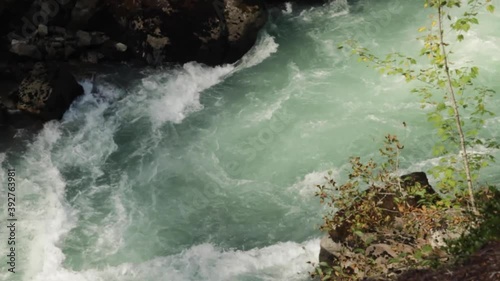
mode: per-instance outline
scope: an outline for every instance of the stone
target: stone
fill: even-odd
[[[412,187],[418,184],[422,187],[426,189],[429,193],[435,193],[430,184],[429,183],[426,173],[422,172],[415,172],[413,173],[407,174],[400,177],[401,179],[402,188],[405,189]]]
[[[78,44],[78,46],[83,47],[91,46],[92,38],[89,32],[87,32],[79,30],[78,32],[77,30],[76,36]]]
[[[99,9],[99,0],[77,0],[71,14],[71,20],[69,25],[74,29],[78,29],[82,28],[87,24],[89,20]]]
[[[125,44],[121,43],[116,43],[115,46],[116,50],[120,52],[126,52],[128,47]]]
[[[267,20],[267,11],[264,4],[260,1],[244,0],[225,0],[225,17],[228,34],[228,39],[230,48],[226,58],[227,62],[234,62],[240,58],[253,47],[258,35],[258,33],[265,24]]]
[[[164,37],[156,37],[149,35],[147,35],[147,40],[146,40],[151,47],[156,50],[158,50],[163,49],[167,44],[168,46],[169,42],[168,38]]]
[[[91,39],[91,45],[95,46],[97,45],[101,45],[107,41],[109,40],[109,38],[105,33],[101,32],[92,32],[90,33]]]
[[[66,35],[66,29],[62,27],[58,26],[49,26],[48,28],[50,33],[55,35],[64,36]]]
[[[10,52],[20,56],[27,57],[39,60],[42,58],[42,55],[38,49],[37,46],[29,44],[25,41],[19,41],[14,39],[11,43],[11,47]]]
[[[64,42],[62,41],[55,41],[53,42],[49,45],[53,48],[58,49],[63,47],[64,46]]]
[[[13,101],[9,98],[4,96],[5,97],[0,97],[0,107],[3,108],[7,110],[12,110],[16,109],[16,106]]]
[[[27,74],[12,97],[17,109],[23,112],[28,113],[43,121],[47,121],[57,119],[61,119],[72,103],[77,97],[83,94],[83,90],[82,86],[78,84],[76,80],[69,70],[64,66],[59,65],[49,66],[43,63],[36,63],[31,72]]]
[[[431,202],[435,202],[438,198],[437,199],[436,193],[432,187],[429,183],[426,173],[422,172],[414,172],[400,177],[401,181],[401,186],[403,190],[407,190],[416,187],[424,188],[426,192],[427,197]],[[418,206],[422,205],[418,202],[423,198],[420,196],[415,196],[414,198],[410,198],[406,201],[412,206]]]
[[[104,58],[104,55],[98,52],[93,51],[89,51],[89,52],[82,54],[81,58],[80,59],[84,62],[93,64],[97,64],[99,61],[99,60]]]
[[[335,242],[331,239],[329,235],[324,235],[320,241],[320,248],[319,261],[321,262],[325,262],[332,265],[339,255],[339,253],[343,250],[343,246],[339,243]]]
[[[65,59],[67,59],[77,51],[71,46],[65,46],[65,51],[64,55]]]
[[[45,25],[42,24],[38,25],[37,33],[38,35],[43,37],[47,36],[49,32],[48,31],[48,27]]]

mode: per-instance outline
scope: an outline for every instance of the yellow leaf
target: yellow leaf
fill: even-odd
[[[420,27],[418,30],[418,32],[422,32],[426,30],[426,29],[425,25],[424,27]]]

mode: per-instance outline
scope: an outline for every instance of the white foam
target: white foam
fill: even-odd
[[[266,107],[263,111],[259,111],[255,113],[253,118],[251,118],[257,122],[266,121],[267,121],[271,120],[274,115],[278,110],[282,108],[282,104],[288,100],[290,99],[290,94],[287,94],[280,96],[277,101]]]
[[[487,36],[483,36],[475,30],[468,32],[465,36],[466,38],[463,42],[457,45],[457,49],[455,53],[451,59],[453,60],[454,64],[454,68],[456,68],[474,65],[474,63],[478,63],[478,60],[483,61],[498,62],[500,59],[497,55],[498,51],[500,47],[500,39],[497,37]],[[488,68],[492,64],[482,64],[481,68]],[[477,50],[482,50],[478,53]]]
[[[331,170],[316,172],[316,171],[306,174],[303,179],[300,180],[296,183],[287,189],[291,192],[298,193],[303,199],[310,199],[318,190],[317,185],[327,184],[325,177],[329,177],[328,172],[332,172],[331,179],[338,180],[340,176],[340,170],[336,169],[335,170]]]
[[[313,269],[307,262],[317,262],[319,251],[319,239],[314,239],[302,243],[288,242],[280,243],[266,247],[246,251],[234,250],[223,250],[211,244],[203,244],[195,246],[177,255],[156,258],[139,264],[126,263],[118,266],[109,266],[99,270],[95,269],[77,272],[62,268],[58,268],[49,275],[40,276],[34,280],[55,281],[153,281],[161,280],[178,281],[200,280],[215,281],[226,281],[247,280],[248,277],[259,278],[259,280],[308,280],[308,273]]]
[[[219,83],[235,72],[245,68],[249,68],[261,63],[273,53],[277,51],[278,45],[270,35],[264,34],[257,43],[240,61],[233,65],[228,65],[213,67],[209,67],[193,62],[185,64],[182,68],[174,71],[174,73],[162,73],[151,76],[143,80],[140,95],[145,95],[154,97],[149,103],[152,121],[155,128],[159,127],[166,122],[180,123],[191,113],[201,110],[203,106],[200,102],[200,94],[205,90]]]
[[[69,208],[65,200],[65,183],[57,168],[52,162],[52,158],[56,156],[58,167],[75,166],[86,169],[85,177],[90,177],[93,181],[104,173],[102,167],[107,158],[118,148],[113,139],[122,118],[135,117],[145,110],[137,106],[148,102],[155,127],[167,122],[179,123],[189,114],[202,108],[198,98],[202,91],[218,83],[237,70],[257,65],[278,49],[272,37],[265,35],[259,43],[237,66],[229,65],[211,68],[195,63],[187,63],[182,68],[151,76],[143,80],[142,89],[136,94],[127,96],[122,100],[116,101],[122,95],[117,88],[99,85],[97,93],[91,93],[95,85],[88,81],[81,82],[86,94],[66,113],[62,126],[70,126],[74,122],[78,122],[78,130],[71,132],[72,138],[60,137],[65,133],[61,129],[61,124],[55,122],[47,124],[26,155],[25,164],[31,171],[30,178],[25,179],[21,186],[37,195],[32,204],[32,209],[27,208],[24,216],[33,221],[26,233],[34,238],[28,248],[30,253],[26,263],[26,280],[46,281],[69,280],[119,280],[163,280],[163,276],[176,276],[178,269],[169,267],[167,263],[172,263],[181,256],[161,258],[162,268],[157,268],[159,278],[149,279],[148,275],[154,273],[149,267],[154,267],[157,261],[147,262],[139,266],[138,271],[134,271],[135,266],[124,265],[100,271],[94,270],[77,273],[63,267],[65,257],[59,245],[62,239],[76,224],[75,210]],[[96,234],[96,246],[87,250],[89,254],[103,256],[115,254],[123,245],[123,235],[129,223],[122,196],[118,188],[110,197],[113,210],[103,220],[106,229],[92,229],[92,225],[85,230]],[[205,257],[206,261],[216,257],[245,256],[236,251],[225,252],[209,245],[195,247],[186,253],[192,257],[205,254],[199,249],[207,249],[209,256]],[[210,269],[210,264],[199,264],[200,270],[211,276],[212,280],[221,280],[214,277],[223,266],[222,262],[217,270]],[[87,195],[107,189],[115,190],[116,187],[95,186],[88,189]],[[187,270],[178,274],[179,279],[172,278],[168,280],[190,280],[185,277],[191,273]],[[105,114],[111,106],[119,106],[111,117]],[[55,154],[52,148],[57,142],[62,142]],[[226,276],[232,276],[237,273],[228,272]],[[77,205],[85,204],[85,199]],[[255,263],[259,263],[257,256]]]
[[[203,108],[199,100],[201,92],[221,82],[225,76],[229,74],[234,68],[232,65],[221,66],[212,68],[195,63],[187,63],[175,75],[163,74],[158,74],[144,79],[143,83],[144,89],[141,91],[146,91],[157,97],[150,101],[150,110],[153,123],[156,127],[168,121],[175,123],[180,123],[188,115]]]
[[[56,246],[64,235],[73,227],[75,223],[72,210],[67,205],[64,199],[65,191],[65,183],[58,170],[53,163],[50,151],[60,138],[61,134],[59,124],[55,122],[47,123],[33,144],[31,144],[26,154],[24,163],[25,167],[18,167],[18,193],[20,204],[18,216],[24,218],[18,223],[23,227],[22,239],[25,244],[28,240],[30,245],[23,245],[22,249],[26,252],[27,260],[20,261],[23,265],[23,272],[26,276],[25,280],[29,280],[39,272],[52,272],[56,271],[65,258],[60,248]]]
[[[245,68],[249,68],[257,65],[261,63],[268,58],[273,54],[277,52],[279,45],[275,42],[275,38],[266,33],[264,33],[259,39],[256,44],[248,53],[244,55],[240,61],[236,63],[237,67],[235,70],[241,70]]]
[[[329,19],[341,16],[349,15],[349,4],[347,0],[334,0],[336,1],[331,1],[326,5],[322,7],[316,7],[305,10],[300,13],[299,17],[302,21],[307,22],[311,22],[316,19],[322,19],[329,18]]]
[[[23,266],[24,280],[48,281],[63,275],[61,271],[65,257],[60,246],[62,240],[76,225],[77,221],[76,210],[72,209],[66,201],[66,183],[59,171],[60,167],[70,166],[85,167],[87,171],[85,177],[96,178],[103,174],[100,167],[110,154],[116,150],[116,145],[113,140],[116,125],[113,117],[105,117],[104,113],[109,106],[102,98],[91,94],[92,84],[83,80],[85,95],[68,111],[62,123],[54,122],[47,123],[26,152],[19,173],[18,184],[23,204],[20,208],[23,228],[22,239],[31,242],[22,246],[22,251],[26,251],[26,260],[22,261]],[[116,248],[116,239],[113,243],[105,240],[110,234],[115,239],[119,236],[120,229],[109,227],[98,238],[101,244]],[[120,214],[120,203],[119,199],[115,201],[118,212],[115,217],[109,219],[121,227],[125,226],[123,218],[124,209]],[[77,122],[79,127],[69,138],[65,136],[68,128],[73,122]],[[106,98],[116,98],[109,88],[105,88]],[[103,250],[110,252],[114,250],[102,246]],[[26,175],[22,171],[29,171]]]
[[[94,246],[89,249],[88,254],[95,256],[109,256],[117,253],[120,248],[124,245],[124,240],[123,235],[125,231],[130,225],[127,213],[123,203],[121,196],[115,193],[110,199],[114,210],[103,219],[102,224],[106,226],[105,229],[97,225],[93,225],[92,233],[96,234],[98,238]]]
[[[93,85],[85,81],[82,84],[85,90],[85,94],[71,109],[65,116],[62,125],[66,126],[77,122],[78,130],[71,132],[72,136],[69,138],[63,138],[61,149],[57,151],[57,162],[60,167],[71,166],[84,167],[89,173],[90,177],[96,178],[104,173],[101,169],[101,163],[117,150],[118,146],[114,141],[114,136],[118,127],[117,114],[110,116],[105,116],[106,111],[108,110],[112,102],[118,98],[121,94],[117,88],[106,85],[101,85],[97,87],[98,93],[91,93]]]
[[[349,14],[349,5],[348,0],[335,0],[337,1],[332,1],[330,4],[329,17],[332,18]]]
[[[372,114],[370,114],[365,117],[366,120],[369,120],[384,124],[388,122],[387,121]]]
[[[285,3],[285,8],[286,9],[282,10],[282,13],[286,15],[290,15],[293,11],[292,3],[288,2]]]

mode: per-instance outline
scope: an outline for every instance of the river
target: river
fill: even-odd
[[[352,36],[379,55],[393,51],[418,52],[417,29],[428,20],[422,1],[407,0],[353,1],[338,0],[324,6],[308,7],[291,4],[270,10],[270,20],[254,48],[237,64],[213,67],[190,63],[177,67],[147,70],[125,84],[114,83],[121,74],[108,74],[99,78],[96,85],[84,80],[85,95],[76,102],[61,122],[49,122],[39,134],[22,148],[14,148],[0,155],[0,162],[3,169],[15,168],[17,172],[17,275],[5,274],[6,258],[2,253],[0,280],[73,281],[219,281],[308,280],[309,261],[317,262],[322,209],[314,195],[316,184],[322,183],[328,170],[338,177],[345,176],[349,156],[375,157],[386,133],[396,134],[405,147],[400,159],[402,172],[425,171],[437,163],[431,148],[437,139],[432,125],[426,121],[426,109],[420,109],[420,98],[410,92],[412,85],[397,77],[383,76],[336,46]],[[480,13],[480,25],[469,31],[464,42],[454,46],[453,61],[458,65],[473,62],[480,67],[481,77],[477,83],[490,86],[500,92],[500,14]],[[500,132],[499,116],[487,118],[484,128],[486,133],[498,139]],[[500,183],[499,163],[485,170],[483,180],[493,184]],[[500,97],[496,95],[487,103],[499,114]],[[1,193],[2,210],[8,200]],[[7,213],[3,210],[0,221],[5,222]],[[1,174],[0,182],[6,182],[7,174]],[[2,231],[2,250],[7,245]],[[497,150],[484,150],[499,157]]]

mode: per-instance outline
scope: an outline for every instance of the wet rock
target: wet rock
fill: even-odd
[[[96,46],[101,45],[105,42],[109,40],[109,37],[102,32],[88,32],[80,30],[78,31],[77,31],[75,36],[77,40],[78,44],[78,46],[83,47]]]
[[[88,22],[95,14],[99,9],[99,0],[77,0],[75,5],[72,11],[71,17],[70,26],[75,29],[80,29],[86,26]]]
[[[99,61],[100,60],[104,58],[104,56],[102,53],[94,51],[90,51],[82,54],[80,58],[82,62],[93,64],[97,64]]]
[[[77,32],[76,35],[78,41],[78,45],[84,47],[90,46],[92,41],[92,40],[91,36],[89,32],[81,31],[81,30]]]
[[[401,181],[401,187],[405,190],[409,190],[413,188],[422,188],[425,190],[427,199],[431,202],[435,202],[438,198],[435,191],[429,183],[426,173],[422,172],[414,172],[400,177]],[[408,204],[412,206],[419,206],[422,205],[418,202],[425,198],[423,198],[420,196],[416,196],[408,199]]]
[[[37,46],[30,44],[26,41],[12,40],[11,45],[10,52],[19,56],[23,57],[27,57],[38,60],[42,59],[42,55]]]
[[[181,62],[196,61],[212,65],[233,62],[240,58],[254,45],[258,32],[267,20],[267,13],[263,2],[259,0],[224,0],[208,1],[196,0],[187,2],[183,1],[159,0],[161,1],[141,0],[128,2],[108,0],[111,12],[117,21],[125,30],[126,38],[111,38],[116,41],[124,42],[135,57],[151,64],[166,62]]]
[[[64,51],[64,55],[65,59],[67,59],[71,57],[74,53],[76,53],[77,50],[71,46],[66,46]]]
[[[320,262],[325,262],[332,265],[340,254],[339,253],[343,250],[343,246],[339,243],[333,241],[329,235],[325,235],[320,241],[320,251],[319,258]]]
[[[251,48],[256,40],[258,33],[267,20],[267,12],[264,5],[260,1],[238,0],[225,0],[225,18],[228,31],[229,51],[226,60],[229,62],[233,62],[237,60]]]
[[[37,33],[38,35],[44,37],[48,35],[48,27],[45,25],[41,24],[38,26]]]
[[[65,36],[66,34],[66,29],[62,27],[58,26],[50,26],[49,29],[49,33],[54,35],[55,36]]]
[[[18,110],[31,115],[43,121],[47,121],[55,119],[61,119],[64,114],[74,100],[79,96],[83,94],[83,88],[77,82],[73,76],[65,66],[51,66],[41,63],[37,63],[29,74],[23,79],[16,92],[13,93],[12,98]]]
[[[120,52],[126,52],[128,47],[125,44],[121,43],[116,43],[115,46],[116,50]]]
[[[169,39],[166,37],[158,37],[152,36],[148,34],[147,36],[147,40],[146,40],[151,47],[156,50],[160,50],[162,49],[169,44]]]
[[[429,183],[426,173],[422,172],[416,172],[401,176],[401,181],[402,187],[403,189],[407,189],[412,187],[416,185],[420,185],[421,187],[425,188],[427,192],[431,193],[435,193],[430,184]]]
[[[16,2],[12,0],[8,1],[8,7],[16,12],[0,20],[4,25],[5,33],[17,40],[9,48],[17,55],[37,61],[46,60],[66,60],[82,57],[84,61],[115,60],[131,60],[154,64],[159,64],[167,62],[181,63],[196,61],[211,65],[231,63],[239,59],[254,45],[259,31],[267,20],[267,12],[263,0],[215,0],[211,1],[201,0],[184,1],[164,0],[135,0],[131,1],[113,0],[52,0],[46,1],[20,0]],[[2,5],[0,12],[6,13],[7,5]],[[32,21],[34,15],[38,15],[37,21]]]

